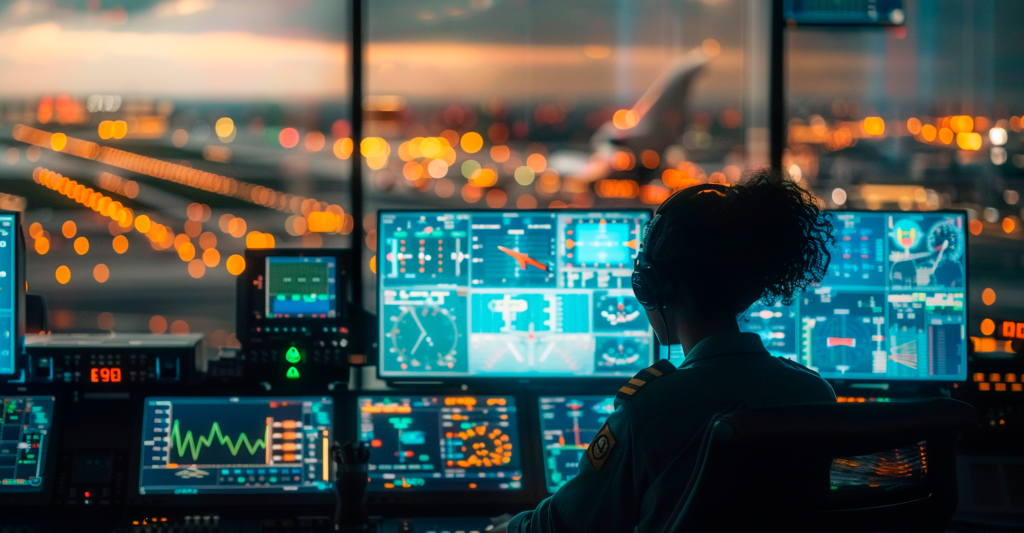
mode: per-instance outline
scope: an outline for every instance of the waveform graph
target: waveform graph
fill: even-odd
[[[140,494],[155,493],[196,494],[207,491],[236,492],[290,490],[315,491],[330,489],[331,478],[328,453],[333,429],[333,402],[328,398],[300,398],[278,399],[252,398],[171,398],[146,400]]]
[[[829,377],[868,377],[876,373],[879,359],[884,359],[886,353],[885,302],[884,293],[840,292],[836,293],[804,295],[804,303],[801,310],[801,325],[804,344],[801,351],[799,362]]]
[[[555,215],[551,213],[499,215],[492,216],[478,215],[473,220],[471,238],[472,286],[484,288],[517,287],[554,287],[556,279],[556,245]]]

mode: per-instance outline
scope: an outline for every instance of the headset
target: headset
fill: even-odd
[[[709,193],[725,198],[735,190],[727,186],[716,184],[705,184],[684,189],[674,194],[659,207],[651,221],[646,224],[636,258],[631,280],[634,293],[640,304],[648,311],[659,311],[664,316],[664,311],[674,291],[673,285],[661,277],[653,263],[666,235],[666,230],[656,231],[660,226],[665,226],[672,217],[675,205],[682,204],[682,200],[692,198],[700,194]]]

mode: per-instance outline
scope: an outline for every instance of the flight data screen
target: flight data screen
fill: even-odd
[[[37,492],[42,489],[45,463],[45,451],[49,444],[55,398],[50,396],[13,396],[0,398],[3,408],[0,412],[0,493],[25,492]]]
[[[793,306],[754,304],[740,320],[740,327],[759,334],[770,353],[797,361],[830,379],[920,380],[952,381],[966,379],[966,222],[963,214],[937,213],[832,212],[836,240],[828,273],[820,285],[806,289]]]
[[[370,454],[368,491],[489,491],[522,489],[522,477],[515,401],[513,397],[485,396],[457,396],[392,397],[375,396],[358,398],[360,440],[369,444]]]
[[[271,256],[266,258],[265,316],[269,319],[280,318],[333,318],[337,317],[336,280],[336,259],[332,257],[305,257]]]
[[[15,314],[17,303],[16,270],[16,222],[15,215],[3,214],[0,218],[0,374],[13,374],[15,370],[15,357],[17,337]]]
[[[333,401],[330,397],[250,398],[206,397],[164,397],[145,399],[142,459],[139,489],[141,495],[164,494],[188,495],[203,494],[234,494],[320,492],[333,490],[329,451],[333,438]]]
[[[602,427],[609,416],[615,410],[614,397],[600,396],[558,396],[558,397],[539,397],[540,421],[545,476],[548,492],[553,493],[578,473],[580,463],[587,448]]]
[[[640,210],[615,212],[492,211],[467,213],[381,212],[379,248],[380,375],[385,377],[506,376],[630,376],[650,365],[653,352],[651,330],[646,314],[631,291],[631,275],[638,242],[650,213]]]

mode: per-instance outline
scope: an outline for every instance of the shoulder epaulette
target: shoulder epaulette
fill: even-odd
[[[643,386],[653,380],[664,375],[674,372],[676,368],[670,361],[663,359],[658,361],[653,365],[640,371],[624,385],[618,391],[615,402],[616,406],[629,399]]]
[[[788,365],[803,371],[808,372],[820,377],[819,373],[810,368],[790,359],[782,357],[778,357],[778,359]]]

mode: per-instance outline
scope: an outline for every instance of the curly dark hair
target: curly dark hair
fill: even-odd
[[[802,290],[821,281],[827,273],[834,230],[830,218],[822,213],[814,196],[782,173],[766,168],[756,171],[740,184],[726,188],[697,187],[695,193],[680,192],[679,199],[667,201],[664,207],[666,222],[658,231],[665,232],[659,240],[659,250],[653,251],[652,260],[660,275],[672,287],[685,286],[694,304],[708,313],[738,315],[759,299],[770,306],[780,300],[788,306]]]

